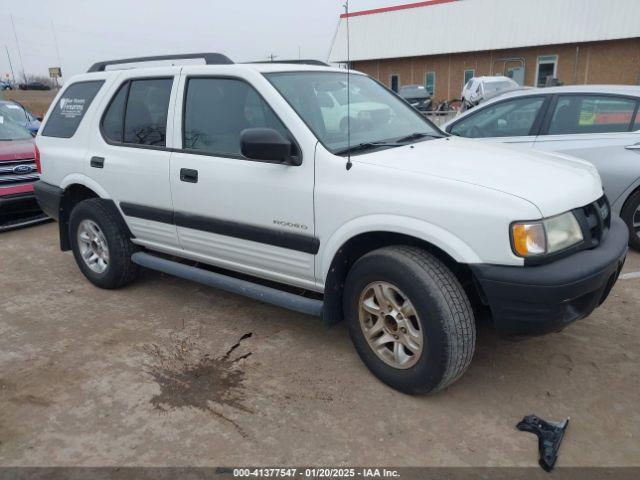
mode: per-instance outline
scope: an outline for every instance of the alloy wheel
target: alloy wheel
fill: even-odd
[[[413,305],[407,296],[396,286],[388,282],[379,281],[371,283],[364,288],[359,298],[359,322],[363,333],[370,347],[378,357],[393,368],[402,369],[408,369],[417,363],[423,352],[425,338],[421,322]]]
[[[84,262],[91,270],[97,273],[102,273],[108,268],[109,260],[109,250],[105,235],[97,224],[91,220],[85,219],[79,224],[77,236],[79,251]]]

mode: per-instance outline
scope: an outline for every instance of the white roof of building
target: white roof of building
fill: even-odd
[[[640,37],[640,0],[432,0],[411,4],[352,13],[348,17],[350,36],[350,57],[352,61],[429,55],[516,48],[530,46],[572,43]],[[347,62],[347,18],[342,14],[329,58],[331,62]]]

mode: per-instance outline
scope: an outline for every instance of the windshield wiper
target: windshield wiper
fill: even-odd
[[[442,138],[442,136],[440,135],[433,134],[421,132],[416,132],[411,134],[404,137],[402,137],[396,140],[396,143],[404,143],[409,142],[414,140],[418,140],[422,138],[428,137],[435,138]]]
[[[399,147],[404,145],[396,142],[365,142],[343,149],[339,150],[334,153],[337,155],[342,155],[344,154],[367,150],[380,147]]]

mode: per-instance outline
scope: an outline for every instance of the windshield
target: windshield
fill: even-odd
[[[0,141],[22,140],[29,139],[33,138],[30,132],[24,127],[7,119],[0,115]]]
[[[11,121],[22,124],[28,121],[27,116],[23,108],[19,105],[14,103],[6,102],[0,102],[0,117],[11,120]]]
[[[347,74],[339,72],[286,72],[265,74],[268,79],[309,127],[324,146],[331,152],[340,154],[349,146],[382,142],[389,142],[415,135],[416,141],[424,139],[415,134],[423,134],[429,136],[442,136],[441,132],[405,102],[368,77],[354,73],[350,77],[350,89],[347,93]],[[349,92],[350,102],[345,101]],[[350,128],[350,144],[347,134]]]

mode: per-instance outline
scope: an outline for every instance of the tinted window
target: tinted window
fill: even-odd
[[[109,140],[116,142],[122,142],[123,138],[124,124],[124,108],[129,84],[128,82],[122,85],[115,96],[112,100],[102,120],[102,128],[104,136]]]
[[[621,132],[628,131],[636,105],[634,100],[609,96],[579,95],[559,96],[549,128],[548,134],[571,134]]]
[[[130,82],[129,92],[125,111],[124,130],[124,143],[159,146],[164,147],[166,143],[166,129],[169,101],[173,79],[146,79],[144,80],[135,80]]]
[[[499,103],[477,111],[453,126],[450,133],[458,136],[474,138],[523,136],[529,135],[536,118],[544,102],[545,97],[535,97],[531,98],[516,99]]]
[[[249,128],[269,128],[277,130],[286,138],[291,138],[291,136],[272,110],[250,85],[243,81],[231,79],[193,78],[188,81],[184,116],[183,147],[188,150],[195,150],[223,156],[242,157],[240,149],[240,135],[243,130]]]
[[[104,82],[102,81],[90,81],[76,83],[71,85],[65,90],[52,111],[46,124],[42,132],[43,136],[66,138],[71,138],[75,133],[81,121],[96,95]]]

